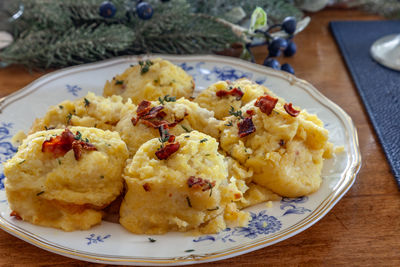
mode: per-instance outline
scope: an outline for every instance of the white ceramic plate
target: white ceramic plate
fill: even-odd
[[[322,187],[317,192],[307,197],[288,199],[273,203],[272,208],[262,204],[249,208],[253,218],[246,228],[227,229],[218,234],[193,237],[182,233],[173,233],[157,236],[131,234],[118,224],[107,222],[86,231],[64,232],[60,230],[32,225],[9,216],[10,212],[6,198],[3,183],[2,164],[0,172],[0,227],[11,234],[39,247],[58,254],[87,261],[117,264],[164,265],[178,265],[219,260],[235,256],[268,246],[293,236],[309,227],[318,221],[331,209],[353,184],[361,163],[356,130],[349,116],[338,106],[326,98],[310,84],[289,74],[237,59],[215,56],[175,56],[159,55],[181,66],[195,79],[198,91],[219,80],[234,80],[245,76],[268,87],[273,91],[287,100],[318,115],[324,122],[326,127],[330,132],[330,141],[339,146],[343,144],[345,152],[340,154],[335,158],[324,162]],[[131,64],[136,64],[139,57],[121,57],[115,59],[63,69],[46,75],[19,91],[9,96],[1,102],[0,127],[0,159],[3,163],[16,152],[16,148],[11,145],[10,141],[13,134],[20,130],[27,132],[35,118],[43,116],[50,105],[54,105],[64,100],[84,97],[89,90],[101,95],[105,81],[122,72]],[[157,241],[151,243],[149,237]]]

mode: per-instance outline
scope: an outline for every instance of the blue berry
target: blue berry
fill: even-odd
[[[288,57],[292,56],[296,53],[297,49],[297,47],[295,43],[293,42],[289,42],[285,50],[284,51],[284,55]]]
[[[104,1],[100,6],[99,8],[99,12],[100,16],[104,17],[105,18],[111,18],[115,15],[116,11],[116,8],[114,4],[108,1]]]
[[[286,63],[281,66],[281,70],[288,72],[292,74],[296,74],[295,73],[293,68],[290,64]]]
[[[268,46],[269,56],[272,57],[276,57],[280,55],[281,42],[282,38],[275,38]]]
[[[145,2],[140,2],[137,6],[137,13],[140,19],[147,20],[151,18],[153,14],[153,9],[151,5],[149,3]]]
[[[287,45],[288,45],[288,41],[286,39],[282,38],[277,38],[279,41],[281,50],[282,49],[286,49]]]
[[[263,65],[269,67],[273,68],[274,69],[279,70],[280,66],[279,62],[276,59],[270,58],[267,57],[264,61]]]
[[[291,35],[295,32],[296,28],[296,23],[297,25],[296,19],[293,17],[286,17],[283,21],[282,25],[282,29],[287,33]]]

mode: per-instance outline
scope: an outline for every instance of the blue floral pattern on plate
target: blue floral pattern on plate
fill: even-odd
[[[250,212],[251,218],[247,227],[227,228],[216,235],[205,235],[193,240],[195,242],[199,242],[209,240],[214,242],[220,240],[225,243],[226,241],[232,242],[236,242],[235,237],[243,236],[247,238],[254,239],[261,235],[267,235],[278,231],[282,228],[282,223],[278,219],[273,216],[267,215],[265,209],[257,214]]]
[[[241,78],[245,78],[252,79],[254,75],[250,72],[247,72],[236,69],[226,65],[221,67],[214,67],[210,70],[202,66],[206,63],[204,62],[200,62],[192,66],[182,62],[179,66],[193,77],[195,81],[200,78],[206,81],[224,80],[229,80],[233,81]],[[254,81],[259,84],[264,84],[266,80],[266,77],[254,77]]]
[[[66,88],[68,92],[75,96],[78,96],[78,92],[82,90],[82,88],[77,85],[72,85],[66,84]]]
[[[0,128],[0,163],[2,163],[6,161],[12,157],[17,151],[17,148],[12,145],[11,142],[10,142],[5,139],[10,139],[13,137],[12,136],[10,132],[11,127],[12,129],[13,123],[6,123],[2,122]],[[0,190],[4,189],[4,179],[5,177],[3,172],[1,172],[0,175]]]
[[[95,234],[91,234],[89,235],[91,236],[84,238],[88,240],[87,245],[90,245],[100,243],[104,243],[104,239],[105,240],[111,237],[111,236],[112,235],[108,234],[104,236],[98,235],[96,236]]]
[[[282,198],[280,208],[281,210],[285,210],[284,214],[282,216],[288,215],[291,214],[303,214],[307,212],[311,212],[311,210],[304,207],[300,207],[296,205],[301,203],[305,204],[308,200],[308,197],[306,196],[302,196],[304,197],[292,198]]]

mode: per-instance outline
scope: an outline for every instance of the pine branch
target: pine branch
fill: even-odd
[[[31,32],[16,41],[10,46],[0,53],[0,59],[8,63],[21,64],[31,67],[43,68],[58,67],[62,67],[70,65],[86,63],[108,58],[115,56],[124,51],[133,43],[135,36],[134,32],[129,28],[124,25],[107,25],[103,24],[96,27],[94,25],[90,26],[85,26],[77,28],[73,28],[65,32],[60,36],[54,35],[51,30],[44,30],[35,32]]]
[[[212,53],[213,52],[222,50],[232,43],[240,41],[240,38],[235,35],[231,28],[219,22],[214,18],[197,14],[190,14],[180,18],[179,23],[173,21],[174,25],[166,25],[166,28],[171,28],[170,30],[164,29],[165,23],[160,23],[160,27],[156,28],[146,27],[138,34],[138,37],[135,43],[132,47],[132,51],[137,53],[144,52],[169,53],[174,54]]]

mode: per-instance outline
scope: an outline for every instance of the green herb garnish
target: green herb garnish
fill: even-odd
[[[61,109],[65,108],[61,105],[57,106]]]
[[[192,132],[190,131],[192,130],[189,130],[186,126],[182,125],[180,125],[182,128],[184,130],[188,133]]]
[[[22,160],[22,161],[17,164],[21,164],[25,162],[25,160]]]
[[[72,114],[70,113],[66,116],[67,120],[67,124],[70,124],[70,122],[72,118]]]
[[[104,179],[104,175],[100,175],[100,178],[103,179]]]
[[[84,98],[84,106],[87,107],[90,105],[90,101],[88,99]]]
[[[229,109],[229,114],[239,118],[242,119],[244,119],[243,114],[242,116],[242,111],[241,110],[235,111],[235,110],[231,105],[230,111]]]
[[[187,200],[188,206],[192,208],[191,202],[189,197],[187,195],[186,200]]]
[[[152,243],[156,242],[156,240],[154,239],[149,237],[148,240]]]
[[[141,75],[142,75],[148,72],[151,65],[153,65],[153,62],[149,60],[145,60],[147,61],[139,61],[139,64],[141,68]]]
[[[42,191],[38,193],[35,195],[39,196],[45,192],[46,191]]]
[[[82,136],[82,135],[80,131],[77,131],[76,135],[74,137],[75,140],[81,140]]]
[[[232,121],[230,121],[226,124],[224,125],[226,126],[233,126],[233,125]]]
[[[116,80],[115,85],[123,85],[124,84],[124,80]]]
[[[209,140],[206,138],[204,138],[200,140],[200,143],[203,143]]]
[[[211,209],[207,209],[207,211],[214,211],[219,209],[219,206],[216,207]]]
[[[192,252],[196,250],[193,249],[189,249],[184,251],[185,252],[189,253],[187,252]]]
[[[61,160],[59,159],[57,159],[59,165],[61,165]]]
[[[176,101],[176,97],[170,97],[168,94],[163,97],[164,98],[159,97],[158,99],[161,105],[164,105],[164,102],[174,102]]]
[[[160,134],[160,138],[157,139],[160,141],[161,145],[159,149],[162,149],[164,145],[164,143],[168,142],[168,141],[170,137],[170,135],[168,129],[161,126],[159,129]]]

